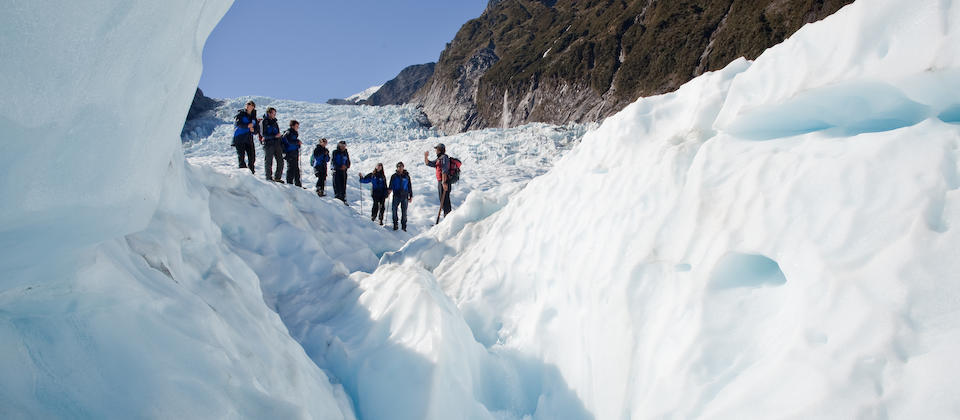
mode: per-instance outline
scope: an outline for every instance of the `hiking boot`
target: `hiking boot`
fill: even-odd
[[[379,225],[382,226],[384,225],[382,224],[384,224],[382,219],[379,220]]]
[[[407,230],[406,226],[403,226],[402,229],[402,231],[406,232]]]
[[[398,224],[396,223],[393,224],[393,229],[394,231],[398,230]]]

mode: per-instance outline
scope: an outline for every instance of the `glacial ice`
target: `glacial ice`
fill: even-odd
[[[8,140],[12,152],[0,161],[8,169],[0,215],[0,273],[0,417],[173,417],[469,419],[748,418],[955,418],[960,412],[954,356],[960,352],[958,155],[960,151],[960,66],[956,52],[960,6],[944,1],[859,0],[826,20],[807,26],[751,63],[741,59],[689,82],[676,92],[639,100],[596,128],[534,126],[439,137],[418,125],[412,108],[331,107],[262,98],[308,123],[310,142],[320,135],[349,139],[359,171],[379,161],[417,162],[433,142],[445,142],[470,168],[454,200],[458,209],[436,227],[430,226],[436,199],[429,169],[416,167],[413,236],[394,235],[354,211],[363,192],[352,181],[350,208],[293,187],[269,184],[232,167],[228,114],[246,98],[231,100],[189,133],[181,147],[176,138],[198,75],[199,54],[192,54],[227,5],[210,3],[165,5],[106,4],[106,15],[63,5],[71,19],[94,23],[72,34],[82,58],[62,54],[64,43],[39,35],[76,26],[37,23],[44,6],[19,2],[0,20],[2,30],[37,35],[30,45],[52,53],[30,58],[52,70],[1,78],[5,104],[26,109],[0,121],[10,139],[29,135],[33,121],[57,121],[30,147]],[[111,120],[83,119],[80,124],[120,159],[80,144],[58,116],[91,114]],[[178,41],[137,50],[137,19],[156,19],[155,31]],[[115,50],[90,49],[82,40],[104,33]],[[22,44],[4,32],[3,53]],[[169,25],[173,12],[195,18]],[[73,71],[92,84],[73,83]]]

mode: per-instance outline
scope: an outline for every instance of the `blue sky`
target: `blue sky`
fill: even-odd
[[[342,98],[387,81],[408,65],[436,61],[444,47],[467,20],[480,16],[488,0],[400,0],[386,1],[358,0],[338,1],[316,0],[277,0],[273,1],[237,0],[209,37],[203,53],[204,68],[199,87],[209,96],[221,98],[255,95],[315,102],[323,102],[330,98]]]

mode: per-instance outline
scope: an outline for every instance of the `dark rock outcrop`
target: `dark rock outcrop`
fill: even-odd
[[[422,104],[431,121],[443,131],[451,133],[488,127],[509,127],[536,121],[554,123],[597,121],[615,113],[638,98],[672,91],[702,73],[722,68],[738,57],[755,58],[766,49],[784,40],[805,24],[824,18],[854,0],[550,0],[491,0],[482,16],[466,23],[442,53],[432,77],[414,96],[414,101]]]
[[[433,75],[436,63],[429,63],[409,66],[405,68],[393,79],[387,82],[366,100],[359,103],[363,104],[377,106],[388,105],[396,105],[409,103],[413,96],[429,79]]]
[[[201,89],[197,88],[186,118],[188,121],[196,118],[202,113],[213,109],[220,105],[220,101],[205,96]]]
[[[359,105],[359,103],[355,101],[346,99],[335,98],[331,99],[327,99],[326,104],[333,105]]]
[[[212,134],[215,124],[209,124],[204,122],[212,117],[212,114],[204,116],[204,114],[215,109],[221,105],[221,101],[211,98],[205,96],[201,90],[197,88],[182,129],[181,136],[181,141],[189,141],[207,137]]]
[[[436,63],[431,62],[423,64],[409,66],[405,68],[394,78],[387,82],[367,98],[359,100],[347,99],[330,99],[325,102],[331,105],[370,105],[374,106],[397,105],[409,103],[415,94],[429,79],[433,74]]]

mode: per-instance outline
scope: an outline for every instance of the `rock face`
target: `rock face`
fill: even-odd
[[[195,118],[204,112],[216,108],[220,103],[219,101],[205,96],[201,89],[197,88],[187,116],[186,120],[190,120]]]
[[[346,99],[337,98],[327,99],[326,104],[331,105],[359,105],[359,103],[355,101]]]
[[[363,99],[358,99],[353,97],[342,99],[330,99],[325,102],[330,105],[370,105],[374,106],[397,105],[409,103],[416,92],[427,82],[434,72],[436,62],[409,66],[403,69],[397,76],[381,86],[373,93]]]
[[[853,0],[601,0],[588,1],[563,0],[491,0],[482,16],[466,23],[442,53],[432,77],[414,96],[413,101],[421,103],[430,120],[443,131],[451,133],[489,127],[510,127],[536,121],[554,123],[597,121],[615,113],[638,98],[672,91],[701,73],[719,69],[738,57],[755,58],[766,49],[784,40],[803,25],[826,17]]]
[[[393,79],[386,83],[366,100],[359,103],[363,104],[378,106],[387,105],[397,105],[410,102],[413,96],[429,79],[433,75],[436,63],[429,63],[409,66],[404,69]]]

